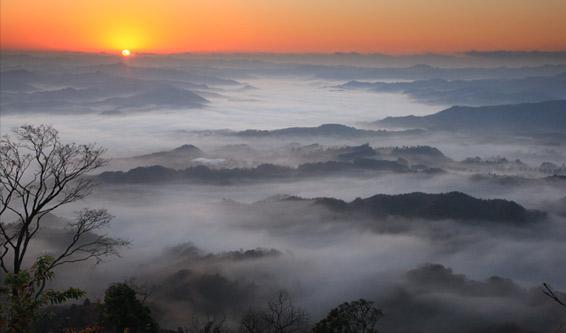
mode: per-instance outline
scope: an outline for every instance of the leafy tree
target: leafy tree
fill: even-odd
[[[350,302],[346,302],[331,310],[327,317],[316,324],[313,330],[314,333],[377,333],[378,331],[375,327],[379,319],[383,316],[383,312],[375,307],[373,302],[362,299]]]
[[[14,130],[13,137],[5,136],[0,139],[0,271],[3,277],[3,286],[1,290],[3,298],[0,326],[5,325],[10,332],[26,332],[39,309],[46,304],[56,304],[83,296],[83,292],[73,288],[62,291],[58,291],[46,288],[47,282],[54,278],[54,269],[60,265],[93,259],[99,262],[105,256],[117,254],[117,249],[127,243],[104,235],[95,234],[99,230],[108,225],[112,217],[104,210],[83,209],[77,213],[76,219],[68,224],[65,229],[68,241],[59,252],[37,258],[31,258],[30,250],[45,224],[51,220],[44,218],[60,207],[75,202],[89,195],[94,185],[92,178],[86,175],[107,163],[102,157],[104,150],[93,145],[65,144],[61,142],[57,131],[48,125],[35,126],[23,126]]]
[[[131,333],[142,332],[158,332],[158,326],[151,316],[151,312],[149,308],[142,303],[137,297],[135,290],[125,283],[118,283],[111,286],[106,290],[104,300],[104,311],[103,309],[104,322],[118,333],[124,332],[127,328]]]
[[[102,309],[103,305],[97,302],[91,302],[87,297],[81,304],[76,303],[63,306],[49,306],[42,310],[40,316],[34,320],[33,327],[31,331],[35,333],[44,333],[61,332],[70,333],[103,332],[103,327],[101,321]]]
[[[49,268],[53,261],[53,258],[48,256],[41,256],[37,260],[29,270],[23,270],[16,274],[8,274],[5,278],[4,282],[7,287],[3,288],[2,293],[9,296],[10,319],[9,330],[13,332],[24,332],[28,330],[29,326],[38,310],[43,306],[51,304],[59,304],[64,302],[69,299],[78,299],[86,294],[82,291],[73,287],[63,291],[59,291],[51,289],[44,289],[45,282],[53,278],[54,274]]]

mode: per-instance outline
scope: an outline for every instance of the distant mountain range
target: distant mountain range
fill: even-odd
[[[513,186],[531,186],[533,185],[550,186],[558,188],[566,188],[566,176],[560,175],[556,175],[537,178],[530,178],[519,176],[500,175],[494,174],[475,174],[470,177],[470,181],[479,182],[483,182],[490,185]]]
[[[169,67],[147,67],[127,65],[123,63],[119,62],[118,63],[91,65],[82,67],[82,71],[89,72],[99,72],[109,74],[115,76],[120,76],[134,78],[160,80],[169,80],[185,82],[185,81],[199,84],[225,86],[233,86],[240,85],[240,83],[231,79],[196,73],[194,71],[190,72],[175,68]]]
[[[0,106],[3,112],[61,112],[100,112],[110,114],[126,110],[145,110],[153,108],[199,108],[209,102],[199,93],[209,91],[211,86],[237,86],[242,85],[234,80],[188,72],[171,68],[158,68],[130,66],[120,63],[78,67],[71,71],[51,72],[36,70],[26,70],[18,69],[2,71],[0,75]]]
[[[445,105],[467,105],[472,106],[519,103],[566,99],[566,73],[561,73],[557,75],[529,77],[516,79],[492,79],[470,80],[448,80],[439,78],[406,82],[374,82],[352,81],[336,87],[344,89],[363,89],[377,92],[398,93],[403,93],[421,102]]]
[[[515,79],[539,76],[551,76],[566,72],[566,66],[562,64],[535,66],[509,66],[469,67],[469,63],[464,67],[447,67],[447,63],[443,61],[434,66],[420,62],[412,65],[380,66],[365,66],[360,61],[350,65],[326,65],[319,63],[267,63],[263,62],[252,68],[249,60],[245,66],[231,69],[230,73],[238,77],[245,77],[250,75],[283,76],[313,77],[324,80],[426,80],[434,79],[461,80],[506,79]]]
[[[530,103],[476,107],[455,106],[431,115],[421,116],[389,117],[375,123],[380,126],[395,128],[417,128],[453,130],[467,129],[471,130],[522,131],[549,131],[566,132],[566,100],[560,100],[535,103]]]
[[[106,105],[114,110],[118,111],[124,109],[138,108],[153,107],[157,106],[165,108],[196,108],[204,106],[208,101],[208,100],[191,91],[174,87],[158,87],[135,95],[123,97],[114,97],[103,100],[96,103],[98,105]]]

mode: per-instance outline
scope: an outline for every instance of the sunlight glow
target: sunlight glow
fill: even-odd
[[[446,0],[405,0],[401,1],[351,0],[346,3],[340,0],[287,0],[283,1],[237,0],[214,1],[198,0],[103,0],[91,1],[51,0],[1,0],[0,47],[4,49],[64,50],[113,52],[124,49],[134,50],[138,53],[215,52],[331,52],[341,51],[401,53],[438,52],[462,52],[470,50],[566,50],[566,22],[563,18],[566,7],[565,0],[502,0],[491,6],[486,6],[486,1]],[[478,17],[482,17],[482,24],[477,24]]]

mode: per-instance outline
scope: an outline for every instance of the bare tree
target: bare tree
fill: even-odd
[[[240,326],[239,333],[264,333],[266,330],[266,323],[264,322],[262,313],[253,310],[253,309],[249,309],[242,317],[240,322]]]
[[[300,308],[296,307],[293,303],[289,295],[286,291],[279,291],[275,298],[268,302],[268,308],[264,315],[264,320],[272,332],[279,333],[289,333],[305,331],[308,323],[308,316],[306,312]]]
[[[143,305],[147,300],[147,299],[151,297],[151,296],[155,290],[155,286],[153,285],[148,285],[144,283],[140,283],[137,279],[132,277],[125,281],[124,283],[129,286],[132,290],[134,290],[140,301]]]
[[[242,318],[240,325],[240,332],[245,333],[262,333],[266,332],[275,333],[289,333],[306,332],[308,329],[308,316],[306,312],[300,308],[294,305],[288,293],[282,290],[278,292],[276,296],[267,303],[266,309],[255,311],[250,309]]]
[[[72,203],[84,198],[90,194],[94,185],[93,179],[88,174],[104,165],[107,161],[102,157],[104,150],[93,145],[65,144],[61,142],[57,131],[48,125],[35,126],[23,126],[14,130],[13,137],[5,136],[0,139],[0,268],[4,276],[5,293],[10,297],[8,319],[12,330],[22,329],[12,327],[19,317],[19,325],[29,324],[31,314],[41,305],[47,303],[58,303],[70,298],[81,297],[81,292],[75,289],[59,292],[45,289],[47,281],[53,278],[53,269],[64,264],[80,262],[92,259],[98,262],[105,256],[117,254],[117,249],[127,243],[96,232],[108,225],[112,217],[104,210],[83,209],[77,213],[76,219],[65,226],[69,241],[57,254],[30,259],[30,250],[48,215],[61,206]]]

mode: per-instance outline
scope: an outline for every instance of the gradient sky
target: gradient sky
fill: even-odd
[[[566,50],[566,0],[289,0],[40,0],[1,0],[0,45],[3,49],[33,49],[111,52],[126,48],[141,52],[219,51],[316,52],[348,51],[398,53],[439,52],[454,52],[472,50]]]

